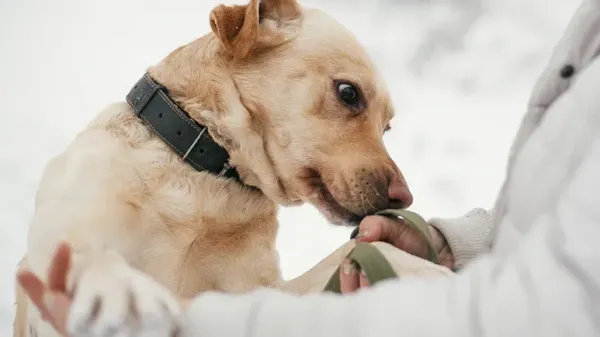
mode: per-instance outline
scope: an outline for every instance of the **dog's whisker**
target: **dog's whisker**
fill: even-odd
[[[385,200],[388,198],[386,198],[380,194],[370,182],[367,182],[367,185],[371,188],[372,188],[375,193],[377,197],[382,198],[380,199]]]
[[[372,210],[376,210],[376,207],[370,202],[368,198],[366,198],[366,199]]]
[[[361,207],[363,211],[363,214],[367,214],[368,213],[365,207],[364,199],[364,195],[362,194],[360,194],[361,200]]]

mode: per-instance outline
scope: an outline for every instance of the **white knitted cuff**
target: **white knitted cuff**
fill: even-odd
[[[494,210],[487,211],[481,208],[477,208],[472,210],[462,217],[450,219],[433,218],[429,220],[429,224],[441,232],[445,238],[453,254],[454,260],[454,269],[460,269],[476,256],[487,250],[487,240],[493,224],[493,216]]]

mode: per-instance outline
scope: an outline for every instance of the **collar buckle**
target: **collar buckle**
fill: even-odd
[[[207,127],[203,127],[201,131],[200,131],[198,135],[190,146],[182,157],[182,160],[185,160],[193,149],[194,149],[196,145],[207,130]]]
[[[231,178],[239,181],[237,170],[229,165],[229,155],[226,150],[212,139],[205,125],[200,125],[194,120],[169,97],[168,91],[163,85],[156,83],[147,72],[137,82],[126,97],[127,101],[135,114],[139,118],[179,155],[181,159],[198,171],[207,172],[219,177]]]

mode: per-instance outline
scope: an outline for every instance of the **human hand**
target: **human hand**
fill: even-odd
[[[28,270],[22,270],[17,273],[17,280],[41,314],[43,320],[51,324],[57,332],[64,336],[68,336],[67,329],[67,322],[73,301],[73,297],[67,293],[66,286],[67,276],[70,268],[71,254],[70,246],[65,243],[61,243],[57,249],[51,263],[46,284],[42,281],[32,272]],[[180,303],[183,308],[187,307],[188,299],[180,299]]]
[[[396,247],[413,255],[423,258],[427,258],[428,247],[428,243],[419,231],[407,225],[405,221],[401,219],[375,215],[366,217],[363,219],[359,226],[358,234],[355,239],[358,242],[375,242],[379,241],[386,242]],[[368,287],[369,284],[365,276],[360,273],[348,260],[345,260],[340,269],[340,284],[342,293],[351,293],[360,288]],[[440,232],[432,226],[428,227],[433,246],[438,255],[440,265],[453,269],[454,259],[448,243]]]
[[[65,244],[61,244],[57,249],[48,272],[47,285],[43,282],[32,272],[28,269],[17,271],[17,281],[25,291],[34,305],[36,306],[41,315],[43,320],[51,324],[57,332],[64,336],[67,336],[66,329],[67,318],[72,302],[72,297],[66,293],[66,281],[68,272],[70,268],[70,260],[71,251],[69,245]]]

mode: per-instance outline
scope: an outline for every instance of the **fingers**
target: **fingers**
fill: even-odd
[[[389,218],[382,216],[368,216],[363,219],[359,226],[359,232],[356,238],[357,241],[364,242],[370,242],[379,241],[390,242],[395,240],[401,233],[405,226],[403,224],[402,220]]]
[[[70,248],[67,244],[63,243],[58,246],[52,260],[48,275],[48,285],[44,284],[40,278],[29,270],[23,270],[17,273],[17,281],[25,291],[34,305],[36,306],[44,320],[50,322],[58,332],[64,333],[65,329],[66,321],[71,302],[70,298],[65,295],[67,275],[70,267]]]
[[[32,302],[40,312],[42,319],[52,324],[56,330],[62,334],[66,333],[65,332],[66,323],[71,303],[70,299],[62,293],[52,293],[35,274],[27,270],[18,272],[17,281],[24,289]]]
[[[69,245],[65,243],[61,243],[58,247],[53,258],[49,272],[48,279],[48,286],[51,291],[66,292],[67,277],[70,267],[71,250]]]
[[[47,290],[47,289],[43,282],[34,274],[28,270],[23,270],[18,272],[17,277],[17,281],[25,291],[33,303],[37,308],[41,314],[43,319],[48,320],[51,318],[50,313],[46,306],[44,302],[44,296]]]
[[[345,259],[341,266],[340,271],[340,286],[341,292],[345,294],[354,292],[358,289],[360,285],[359,276],[351,262],[349,260]]]
[[[364,273],[360,273],[359,276],[359,282],[360,288],[365,288],[370,286],[369,282],[365,274]]]
[[[359,272],[353,264],[347,259],[342,263],[340,270],[340,289],[343,294],[353,293],[357,290],[361,288],[369,287],[369,283],[365,275]]]
[[[425,237],[418,230],[408,226],[404,220],[400,219],[381,216],[368,216],[363,219],[359,226],[360,230],[356,238],[357,242],[374,242],[379,241],[388,243],[406,252],[419,257],[425,258],[427,255],[429,244]]]

